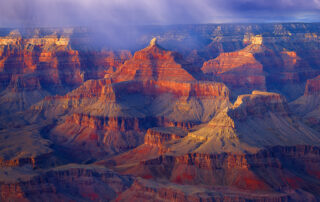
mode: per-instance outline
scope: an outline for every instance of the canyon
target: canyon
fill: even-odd
[[[126,50],[106,46],[90,35],[93,31],[83,28],[46,28],[0,29],[0,201],[189,201],[320,201],[320,191],[320,23],[271,23],[267,24],[220,24],[140,27],[142,33],[135,39],[135,47],[128,46]]]

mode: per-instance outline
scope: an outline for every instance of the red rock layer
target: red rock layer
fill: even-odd
[[[142,126],[147,122],[152,120],[149,119],[151,118],[145,118],[123,117],[105,117],[93,116],[85,114],[76,114],[76,113],[72,115],[67,117],[66,122],[66,123],[75,124],[82,126],[86,126],[94,129],[103,130],[117,131],[124,132],[129,130],[133,130],[138,132],[145,127]]]
[[[256,60],[253,54],[245,50],[239,50],[241,51],[226,53],[221,53],[217,58],[208,61],[203,64],[202,71],[206,74],[213,74],[215,77],[219,77],[225,83],[232,88],[257,89],[262,90],[266,89],[265,78],[263,71],[263,67],[261,63]]]
[[[107,79],[103,79],[101,80],[90,80],[86,82],[78,88],[69,93],[64,96],[58,96],[58,98],[61,97],[69,99],[94,98],[98,99],[102,97],[109,101],[115,101],[116,97],[116,95],[113,86],[111,85],[111,81]],[[49,99],[51,98],[46,98]]]
[[[41,53],[39,60],[40,64],[38,68],[41,75],[41,81],[46,85],[59,85],[63,84],[71,86],[77,86],[83,83],[84,79],[80,68],[81,68],[80,60],[78,51],[70,50],[61,52],[57,52]],[[51,75],[51,77],[46,76],[45,74]]]
[[[48,115],[62,115],[66,112],[74,110],[80,107],[84,107],[78,111],[84,110],[85,107],[89,107],[95,103],[101,106],[111,107],[108,113],[110,117],[126,117],[117,102],[130,94],[135,94],[158,97],[164,94],[168,94],[169,93],[176,96],[176,98],[181,98],[186,99],[192,97],[198,99],[216,99],[229,100],[229,90],[224,84],[212,82],[201,82],[183,83],[172,81],[156,81],[152,80],[146,81],[132,81],[116,83],[112,83],[112,79],[103,79],[99,80],[92,80],[86,81],[83,85],[64,96],[49,96],[44,99],[43,102],[33,106],[31,110],[42,111]],[[170,120],[164,117],[152,117],[162,126],[175,126],[189,128],[196,124],[191,121],[185,122]],[[109,104],[114,102],[119,112],[116,112]],[[106,116],[106,114],[101,114],[97,109],[96,115]],[[85,111],[81,114],[90,114],[90,111]],[[51,111],[51,107],[56,110]],[[144,116],[151,116],[147,114]]]
[[[16,158],[8,160],[2,159],[0,157],[0,168],[11,167],[17,167],[30,166],[33,168],[42,168],[55,165],[56,163],[56,159],[53,155],[53,153],[47,153],[49,154],[45,154],[38,156],[34,157]]]
[[[162,80],[182,82],[186,82],[195,81],[192,75],[189,74],[183,67],[183,63],[185,63],[182,58],[178,53],[170,51],[165,50],[157,45],[155,38],[147,48],[138,51],[134,54],[133,58],[127,61],[121,66],[119,70],[113,78],[118,82],[122,81],[135,80]]]
[[[148,117],[143,118],[131,117],[113,117],[95,116],[84,114],[74,114],[70,116],[67,116],[65,121],[59,124],[50,131],[50,137],[57,144],[63,145],[68,148],[73,148],[68,152],[76,158],[81,159],[88,156],[88,154],[91,159],[94,155],[97,159],[111,154],[126,151],[135,148],[143,143],[143,137],[145,137],[144,141],[154,145],[155,141],[159,141],[162,145],[166,141],[182,138],[186,134],[184,130],[191,128],[191,123],[181,122],[183,123],[173,123],[162,118]],[[154,133],[149,129],[146,136],[144,136],[147,130],[147,129],[158,125],[165,126],[175,126],[183,129],[176,128],[171,130],[165,128]],[[86,155],[79,155],[79,150],[86,152]]]
[[[91,80],[87,81],[82,85],[78,88],[63,96],[48,96],[44,98],[44,102],[46,102],[49,104],[53,104],[56,102],[57,105],[62,104],[58,102],[65,102],[69,103],[68,107],[72,108],[76,108],[80,106],[82,102],[86,102],[85,98],[86,99],[92,98],[95,101],[102,99],[108,102],[115,102],[116,98],[115,92],[114,89],[111,84],[111,81],[107,79],[104,79],[100,80]],[[42,110],[39,107],[43,108],[40,106],[36,105],[32,107],[38,110]]]
[[[257,201],[274,202],[282,201],[299,200],[315,200],[315,197],[311,196],[307,193],[299,193],[299,191],[293,191],[289,193],[271,193],[267,192],[261,193],[252,193],[246,192],[242,190],[229,188],[229,187],[200,188],[198,185],[196,189],[188,185],[179,185],[171,183],[154,183],[153,181],[144,179],[138,179],[133,182],[131,187],[117,197],[115,201],[126,201],[130,200],[149,201],[156,199],[160,201],[178,201],[176,202],[193,201],[197,202],[200,201],[206,201],[210,202],[219,201],[232,201],[236,202],[245,201],[259,202]]]
[[[309,181],[311,178],[317,181],[320,180],[319,176],[320,166],[319,162],[320,154],[319,148],[311,146],[279,147],[281,146],[263,150],[255,154],[240,155],[227,153],[217,154],[200,154],[194,153],[181,156],[174,156],[162,155],[157,158],[140,162],[139,166],[130,169],[124,172],[129,173],[134,175],[141,176],[151,175],[150,178],[157,179],[167,179],[174,183],[183,184],[196,184],[215,185],[233,187],[254,191],[268,191],[285,192],[289,190],[294,190],[298,189],[307,190],[316,196],[320,188],[317,183]],[[293,165],[300,170],[298,175],[291,171]],[[166,170],[160,169],[164,166]],[[259,174],[264,173],[264,175]]]
[[[244,68],[250,73],[262,73],[262,65],[257,61],[255,59],[252,53],[247,52],[243,51],[237,51],[239,52],[221,53],[216,59],[205,62],[202,68],[203,72],[206,73],[210,73],[219,74],[224,73],[237,68]]]
[[[144,144],[153,146],[157,146],[161,147],[164,143],[173,140],[177,140],[182,138],[188,134],[183,130],[176,128],[150,128],[152,129],[148,129],[144,139]]]
[[[180,128],[183,130],[187,130],[191,128],[198,123],[186,122],[176,122],[168,120],[163,117],[146,117],[142,118],[134,117],[111,117],[97,116],[86,114],[75,113],[66,117],[65,124],[76,124],[83,127],[87,127],[98,130],[117,131],[124,132],[132,130],[139,132],[140,131],[145,131],[150,127],[158,125],[166,127],[173,127]],[[178,136],[175,137],[178,138]]]
[[[119,129],[113,128],[106,130],[104,128],[100,130],[96,128],[92,128],[85,125],[87,123],[83,123],[83,125],[79,125],[71,123],[63,123],[58,125],[51,130],[49,135],[51,140],[56,144],[66,148],[65,155],[71,156],[75,159],[82,161],[88,161],[93,157],[99,159],[103,158],[123,152],[136,147],[143,142],[143,136],[144,132],[134,131],[136,130],[130,130],[129,126],[126,128]],[[97,127],[94,124],[93,127]]]
[[[223,97],[227,98],[229,95],[229,91],[224,84],[220,83],[210,82],[193,82],[189,83],[187,82],[165,81],[146,80],[144,81],[132,81],[119,84],[117,88],[119,92],[124,91],[131,93],[138,92],[149,95],[159,95],[165,93],[171,93],[177,96],[189,97],[193,96],[199,98],[208,97],[212,98],[213,97]]]
[[[273,193],[275,192],[252,193],[238,189],[223,187],[203,188],[198,185],[196,189],[188,185],[181,185],[170,183],[164,183],[127,176],[122,176],[112,171],[98,167],[88,167],[77,165],[68,165],[63,167],[47,171],[40,174],[29,179],[22,179],[17,182],[0,182],[0,200],[5,201],[40,201],[47,200],[56,201],[83,200],[94,201],[102,199],[106,200],[125,201],[131,200],[138,201],[148,201],[156,199],[163,201],[228,201],[262,201],[271,202],[276,201],[303,200],[315,200],[313,196],[307,193],[299,191],[294,191]]]

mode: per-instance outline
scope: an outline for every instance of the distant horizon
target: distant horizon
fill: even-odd
[[[123,27],[127,26],[134,27],[156,26],[175,26],[202,25],[225,25],[236,24],[240,25],[253,24],[320,24],[320,21],[309,22],[305,21],[282,21],[275,21],[273,22],[234,22],[214,23],[198,23],[172,24],[151,24],[131,25],[123,25]],[[8,28],[13,29],[17,28],[15,29],[23,28],[21,29],[36,28],[48,28],[52,29],[59,28],[95,28],[87,25],[73,25],[67,26],[69,25],[55,26],[44,26],[46,25],[43,26],[0,26],[0,29],[6,29]]]

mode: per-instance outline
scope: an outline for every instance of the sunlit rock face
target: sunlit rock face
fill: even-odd
[[[107,45],[108,41],[85,28],[48,28],[11,30],[0,28],[0,201],[150,201],[154,200],[165,201],[317,201],[320,197],[320,158],[319,97],[320,51],[319,24],[291,23],[250,24],[192,25],[138,27],[142,33],[129,42],[138,44],[133,47],[128,45],[127,50]]]
[[[255,35],[251,34],[248,34],[244,35],[243,43],[246,44],[262,45],[263,41],[263,39],[262,35]]]
[[[11,32],[6,36],[0,38],[0,90],[4,90],[1,94],[1,99],[3,104],[0,111],[6,111],[2,109],[8,108],[12,111],[19,111],[24,110],[41,100],[46,96],[52,94],[64,94],[72,89],[77,87],[89,79],[96,79],[105,77],[106,74],[113,72],[128,59],[132,57],[130,51],[89,51],[81,53],[71,47],[70,33],[66,32],[61,33],[55,32],[49,35],[42,35],[39,30],[35,29],[31,37],[22,37],[19,31],[15,30]],[[29,88],[36,88],[33,93]],[[17,103],[15,105],[9,103]]]
[[[162,147],[164,143],[169,142],[167,141],[177,140],[182,138],[187,135],[186,131],[185,130],[173,127],[169,127],[165,128],[154,128],[148,129],[144,139],[144,144],[149,145],[155,145],[159,147]]]
[[[153,38],[150,43],[149,46],[135,53],[132,59],[127,61],[120,69],[115,78],[116,81],[139,80],[170,80],[180,82],[184,82],[195,81],[195,79],[183,68],[184,62],[182,58],[178,53],[170,51],[165,50],[157,44],[157,39]]]
[[[266,82],[262,64],[254,58],[254,53],[260,51],[265,48],[262,46],[262,36],[257,36],[250,38],[250,44],[244,49],[239,51],[227,53],[221,53],[217,58],[208,61],[203,64],[202,71],[206,74],[210,74],[220,79],[225,83],[232,89],[243,89],[248,91],[255,89],[262,90],[266,90]]]

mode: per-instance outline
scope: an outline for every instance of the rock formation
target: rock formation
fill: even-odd
[[[303,117],[305,122],[309,125],[314,128],[318,131],[320,131],[319,122],[320,124],[320,76],[318,76],[313,79],[308,80],[306,84],[304,95],[299,98],[296,100],[290,103],[291,108],[294,112]]]
[[[157,81],[166,80],[170,80],[180,82],[184,82],[195,81],[195,79],[183,68],[184,62],[181,55],[175,52],[165,50],[157,44],[157,39],[153,38],[150,43],[146,48],[136,52],[131,60],[126,61],[120,69],[116,74],[114,78],[117,82],[121,81],[136,80],[159,80]]]
[[[217,186],[221,187],[225,190],[239,189],[240,195],[251,197],[248,193],[244,194],[241,190],[249,190],[264,193],[269,192],[268,196],[279,193],[284,197],[300,197],[292,190],[308,190],[310,180],[305,175],[314,177],[318,179],[318,169],[319,149],[320,135],[296,119],[289,113],[286,99],[280,94],[255,91],[251,94],[239,96],[234,105],[217,114],[211,121],[193,132],[174,138],[172,129],[156,129],[156,131],[149,130],[145,137],[145,143],[137,148],[108,160],[98,163],[110,167],[124,174],[130,174],[147,179],[152,179],[158,183],[165,180],[175,184],[190,185],[195,185],[199,188],[205,185],[213,188]],[[300,170],[298,179],[292,172],[290,167],[294,165],[309,165]],[[306,193],[305,197],[314,197],[317,191]],[[150,194],[154,196],[160,191],[155,187],[156,191]],[[268,177],[260,174],[268,172]],[[185,193],[180,197],[187,197]],[[315,145],[313,146],[300,146],[302,145]],[[164,135],[160,132],[167,131]],[[319,185],[314,190],[319,190]],[[292,192],[292,196],[286,195]],[[128,194],[133,194],[130,190]]]
[[[210,121],[207,126],[195,132],[189,134],[189,138],[193,138],[201,142],[200,147],[198,144],[195,151],[208,153],[215,152],[232,152],[236,153],[241,152],[256,152],[257,148],[261,149],[267,146],[275,146],[277,145],[290,146],[302,144],[303,145],[317,145],[320,140],[318,134],[313,131],[298,121],[288,113],[288,106],[284,98],[278,94],[255,91],[253,91],[251,95],[240,95],[232,107],[227,109],[219,114]]]
[[[63,94],[72,89],[81,85],[85,80],[103,78],[107,73],[111,73],[128,59],[131,58],[131,53],[127,51],[121,51],[116,53],[111,51],[92,52],[78,53],[80,52],[71,48],[70,36],[61,35],[55,32],[49,35],[42,36],[36,31],[32,37],[23,38],[18,30],[14,30],[8,36],[0,38],[0,91],[4,90],[1,95],[3,101],[10,100],[10,107],[5,107],[5,103],[1,109],[9,109],[12,111],[21,111],[27,109],[31,105],[36,103],[48,95],[53,94]],[[11,91],[19,90],[19,94],[12,95]],[[37,85],[36,90],[31,91],[30,88],[36,87],[33,85]],[[22,80],[25,81],[22,87]],[[16,90],[12,90],[13,85]],[[26,82],[27,79],[33,80]]]
[[[260,35],[259,37],[253,38],[250,45],[243,49],[239,51],[227,53],[222,53],[216,58],[208,61],[203,64],[202,71],[206,74],[212,74],[214,77],[219,78],[228,86],[232,89],[239,89],[251,90],[255,89],[260,90],[266,90],[266,83],[262,64],[254,58],[254,53],[263,49],[262,44],[262,38]]]
[[[59,143],[67,147],[78,148],[81,144],[85,150],[98,156],[116,153],[133,148],[143,143],[143,136],[149,127],[173,126],[188,129],[202,122],[208,121],[219,111],[220,107],[229,105],[229,91],[223,83],[197,81],[176,61],[184,61],[177,54],[161,48],[153,38],[148,47],[135,53],[132,59],[128,60],[113,73],[100,80],[88,80],[78,88],[63,96],[48,96],[42,101],[31,107],[26,116],[33,120],[61,117],[61,121],[51,132],[50,137]]]
[[[0,28],[0,201],[151,201],[316,201],[320,199],[320,121],[319,98],[320,50],[320,25],[315,23],[242,24],[157,26],[144,27],[140,35],[128,44],[122,44],[129,50],[121,50],[106,38],[96,37],[95,31],[84,28],[46,28],[13,30]]]

